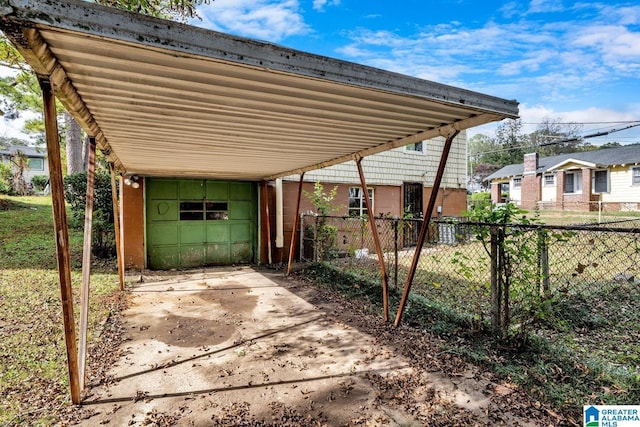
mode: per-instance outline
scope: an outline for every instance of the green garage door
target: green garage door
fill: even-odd
[[[254,262],[256,231],[256,185],[250,182],[238,182],[149,178],[146,182],[146,229],[148,267],[152,269],[163,269]]]

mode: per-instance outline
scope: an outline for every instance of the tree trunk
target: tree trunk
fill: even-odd
[[[80,126],[69,113],[65,112],[64,114],[66,147],[67,169],[67,174],[71,174],[83,171],[84,167],[83,145]]]

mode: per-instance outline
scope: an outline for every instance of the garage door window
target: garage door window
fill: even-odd
[[[206,202],[206,220],[229,220],[228,207],[228,202]]]
[[[203,209],[203,205],[202,201],[184,201],[180,203],[180,220],[203,220],[204,214]]]

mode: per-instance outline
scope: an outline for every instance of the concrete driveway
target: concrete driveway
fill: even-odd
[[[489,403],[488,382],[479,378],[474,371],[451,378],[438,372],[422,372],[376,338],[360,331],[344,321],[345,308],[338,303],[314,300],[314,287],[283,280],[282,274],[243,267],[205,270],[196,273],[159,277],[157,281],[141,283],[131,290],[132,302],[124,314],[124,326],[129,336],[123,348],[125,354],[109,371],[114,381],[92,388],[83,405],[94,410],[84,425],[234,425],[326,425],[423,425],[416,411],[464,411],[470,419],[484,416]],[[412,408],[403,405],[403,400],[412,400]]]

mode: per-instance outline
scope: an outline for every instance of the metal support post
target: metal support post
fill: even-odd
[[[360,156],[356,161],[356,162],[366,207],[375,247],[378,258],[382,281],[384,318],[385,322],[389,320],[389,309],[388,286],[388,277],[385,264],[384,255],[381,246],[378,232],[375,224],[375,220],[372,209],[370,200],[368,196],[368,192],[364,175],[361,163],[362,159]]]
[[[438,190],[441,184],[449,154],[452,144],[459,131],[455,131],[450,135],[446,139],[441,157],[432,188],[427,207],[419,234],[413,259],[407,277],[400,302],[396,318],[394,324],[396,327],[400,324],[418,264],[432,214],[435,207]]]

